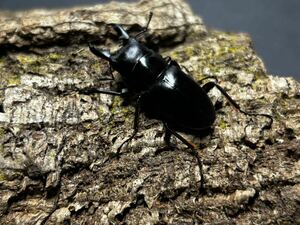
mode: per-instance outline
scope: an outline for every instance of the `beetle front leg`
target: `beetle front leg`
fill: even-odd
[[[100,88],[88,87],[90,88],[86,88],[82,90],[79,90],[79,93],[84,94],[96,94],[94,93],[105,94],[119,96],[123,96],[127,93],[128,93],[127,89],[123,89],[121,92],[110,90]]]

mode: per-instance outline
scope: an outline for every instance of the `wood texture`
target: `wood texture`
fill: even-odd
[[[300,121],[299,84],[293,79],[268,75],[260,58],[256,55],[246,34],[236,34],[206,29],[200,18],[194,15],[186,3],[180,0],[144,1],[137,3],[115,3],[70,9],[51,11],[40,10],[14,13],[0,12],[0,106],[0,164],[0,224],[202,224],[300,224],[300,179],[299,149]],[[96,94],[90,95],[78,93],[86,87],[97,87],[116,88],[115,82],[103,82],[100,78],[110,75],[107,63],[98,59],[88,51],[87,43],[91,41],[102,47],[116,49],[115,37],[107,24],[113,22],[122,24],[133,34],[139,31],[147,21],[149,10],[154,13],[149,32],[142,41],[154,47],[160,47],[161,54],[170,56],[188,69],[196,80],[212,75],[216,76],[220,83],[245,110],[271,114],[275,120],[272,129],[262,129],[269,121],[263,117],[247,117],[235,111],[220,93],[213,89],[209,94],[213,101],[220,106],[213,134],[202,139],[185,134],[185,137],[202,147],[199,153],[203,158],[206,193],[199,193],[200,176],[196,159],[188,153],[188,149],[178,141],[172,138],[173,149],[164,146],[162,124],[158,121],[141,117],[141,128],[136,138],[122,149],[120,158],[113,157],[118,147],[132,133],[133,119],[133,107],[123,106],[121,98]]]

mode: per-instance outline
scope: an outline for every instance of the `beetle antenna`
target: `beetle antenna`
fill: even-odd
[[[141,30],[138,34],[137,33],[135,37],[137,40],[137,38],[147,31],[153,15],[153,13],[154,12],[150,11],[148,21],[146,25],[142,30],[142,32]]]
[[[152,10],[151,12],[150,10],[148,21],[145,28],[147,30],[151,21],[153,14]]]

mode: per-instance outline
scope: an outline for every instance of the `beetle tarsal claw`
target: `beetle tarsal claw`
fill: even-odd
[[[132,142],[132,140],[135,136],[137,134],[136,130],[131,136],[124,141],[123,142],[118,148],[117,150],[117,154],[119,155],[121,150],[124,145],[129,143],[131,140]]]

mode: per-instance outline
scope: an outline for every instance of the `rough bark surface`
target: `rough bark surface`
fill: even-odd
[[[300,147],[300,97],[299,84],[293,79],[268,75],[262,62],[251,47],[251,39],[245,34],[235,34],[211,30],[207,31],[200,18],[195,15],[183,0],[146,0],[139,3],[124,4],[119,3],[53,11],[40,10],[15,13],[4,12],[0,14],[0,174],[0,224],[208,224],[300,224]],[[236,112],[218,91],[214,89],[208,94],[219,106],[213,134],[203,139],[192,136],[184,135],[202,148],[199,152],[203,159],[206,192],[199,193],[200,176],[196,159],[188,153],[188,149],[178,141],[172,138],[173,149],[164,146],[161,122],[141,117],[141,130],[133,141],[123,147],[119,158],[113,157],[118,147],[132,132],[133,110],[131,106],[124,107],[119,97],[95,94],[79,94],[79,90],[89,87],[101,87],[114,88],[113,82],[102,82],[101,77],[109,75],[109,69],[107,63],[98,59],[88,51],[86,43],[91,40],[99,45],[114,48],[115,36],[107,24],[112,22],[122,24],[133,34],[139,31],[146,22],[149,10],[154,13],[149,32],[143,41],[153,47],[160,46],[160,52],[171,57],[187,68],[197,81],[209,75],[217,76],[220,83],[240,105],[243,109],[273,115],[274,123],[271,129],[264,129],[269,119],[262,117],[250,117]]]

